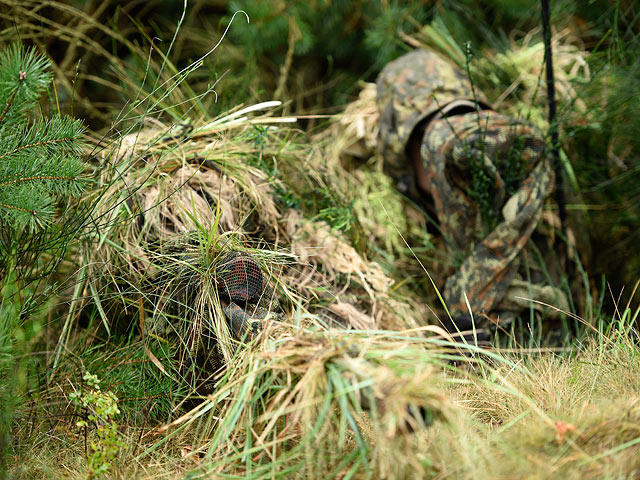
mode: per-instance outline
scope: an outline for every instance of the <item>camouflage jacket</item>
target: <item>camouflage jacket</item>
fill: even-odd
[[[567,308],[567,297],[558,289],[547,284],[524,281],[522,258],[531,236],[540,220],[545,202],[553,187],[553,174],[542,133],[529,123],[502,115],[492,110],[483,94],[473,90],[465,73],[435,53],[424,50],[415,50],[388,64],[381,73],[377,82],[380,117],[379,147],[387,171],[398,180],[400,189],[407,191],[416,172],[407,157],[407,147],[411,141],[419,142],[426,194],[432,197],[438,219],[452,257],[463,258],[455,273],[445,280],[444,296],[451,318],[474,315],[476,320],[487,318],[494,320],[512,318],[527,307],[543,310],[539,304],[533,304],[525,299],[533,299]]]

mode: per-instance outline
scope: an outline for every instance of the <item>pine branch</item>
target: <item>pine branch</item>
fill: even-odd
[[[55,212],[53,200],[50,196],[42,193],[38,189],[32,186],[19,188],[14,186],[0,189],[0,228],[14,227],[27,227],[28,230],[33,231],[44,228],[51,224]]]
[[[32,111],[39,96],[53,79],[46,69],[50,63],[33,49],[27,50],[16,44],[0,52],[0,105],[5,104],[0,116],[0,229],[26,227],[32,232],[50,225],[54,219],[56,199],[73,196],[83,191],[86,182],[80,178],[83,170],[83,163],[80,157],[84,143],[82,139],[84,128],[80,121],[67,117],[55,116],[50,119],[41,118],[33,122],[27,122],[27,112]]]
[[[21,212],[27,213],[31,215],[36,215],[36,211],[30,210],[23,208],[17,207],[17,206],[4,203],[0,202],[0,207]]]
[[[26,124],[11,126],[0,130],[0,159],[20,153],[24,150],[36,148],[47,148],[48,153],[58,153],[67,148],[72,154],[81,153],[83,144],[81,140],[84,129],[79,121],[66,117],[55,117],[51,119],[42,119],[35,122],[31,125]]]
[[[58,139],[54,139],[23,145],[15,149],[4,154],[0,155],[0,161],[4,158],[21,152],[27,149],[30,149],[38,147],[43,147],[52,146],[56,144],[62,144],[66,142],[69,142],[73,139],[65,138]]]
[[[32,177],[27,177],[19,178],[7,181],[0,180],[0,186],[5,186],[17,184],[23,182],[30,182],[46,180],[58,180],[65,181],[63,180],[72,181],[79,180],[75,177],[51,176],[34,176]]]
[[[6,104],[1,114],[0,115],[0,126],[2,123],[7,113],[11,107],[15,98],[17,92],[19,88],[19,84],[18,86],[14,87]]]
[[[32,110],[37,100],[50,84],[52,79],[51,73],[47,71],[50,62],[43,56],[37,53],[35,49],[25,50],[23,46],[18,44],[13,44],[0,52],[0,105],[4,105],[1,124],[4,125],[23,121],[26,113]]]

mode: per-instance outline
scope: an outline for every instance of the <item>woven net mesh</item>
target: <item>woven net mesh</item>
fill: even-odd
[[[222,261],[218,268],[217,274],[219,283],[220,293],[229,297],[231,300],[243,302],[249,301],[255,299],[261,295],[264,283],[263,276],[260,266],[251,256],[237,252],[231,252]]]

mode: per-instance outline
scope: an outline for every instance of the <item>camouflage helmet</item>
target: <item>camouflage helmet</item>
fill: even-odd
[[[465,73],[443,57],[434,52],[421,49],[412,51],[386,65],[377,79],[377,103],[380,114],[379,151],[383,157],[386,170],[397,179],[411,172],[406,156],[406,147],[413,130],[422,121],[427,120],[449,104],[458,100],[475,101],[471,85]],[[489,108],[485,96],[476,90],[476,98],[483,108]]]

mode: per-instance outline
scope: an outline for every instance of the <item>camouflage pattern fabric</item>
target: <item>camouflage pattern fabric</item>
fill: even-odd
[[[424,50],[414,50],[389,63],[378,76],[377,85],[378,96],[377,100],[380,116],[379,151],[385,159],[385,170],[400,183],[400,190],[407,191],[407,177],[411,175],[410,167],[406,159],[405,150],[410,136],[419,123],[427,121],[438,113],[442,107],[456,100],[466,100],[475,101],[470,82],[464,73],[455,67],[449,62],[432,52]],[[481,92],[477,92],[479,103],[485,106],[489,104]]]
[[[392,175],[414,174],[411,163],[406,156],[407,145],[411,138],[421,142],[420,151],[427,175],[428,192],[433,198],[437,216],[453,257],[462,253],[464,261],[446,281],[444,296],[453,319],[467,317],[470,311],[476,318],[508,312],[512,316],[528,307],[530,303],[517,300],[509,295],[515,292],[522,294],[524,285],[531,297],[563,306],[567,304],[565,295],[557,288],[525,283],[518,272],[521,255],[540,219],[545,201],[553,186],[553,172],[546,153],[543,135],[531,125],[489,110],[480,92],[476,92],[478,108],[467,108],[467,113],[447,115],[447,106],[458,100],[473,100],[474,94],[464,73],[433,52],[418,49],[387,65],[378,78],[378,103],[381,114],[379,145],[385,164]]]
[[[444,235],[451,240],[456,251],[463,252],[465,260],[456,273],[447,279],[444,295],[453,317],[467,313],[469,309],[463,297],[466,292],[473,314],[489,313],[497,303],[502,301],[511,283],[516,277],[519,265],[518,257],[539,221],[545,200],[552,187],[553,175],[549,160],[544,153],[545,145],[542,135],[532,127],[491,111],[467,114],[436,120],[427,126],[420,151],[428,174],[430,190]]]

